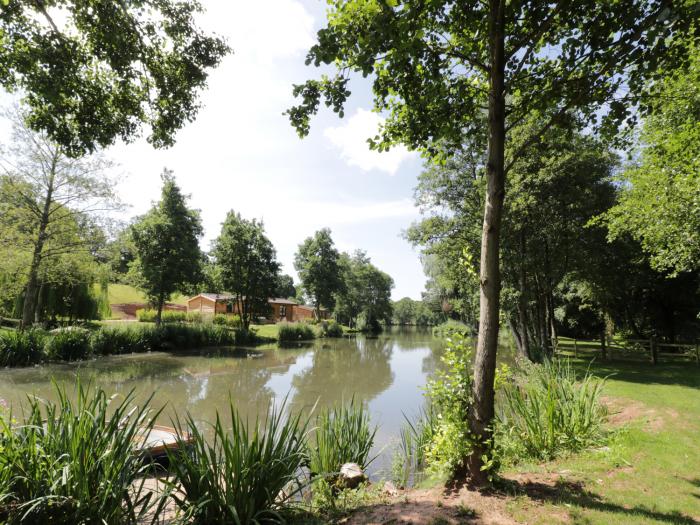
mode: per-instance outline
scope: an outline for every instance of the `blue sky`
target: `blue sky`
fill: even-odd
[[[216,236],[227,211],[233,208],[247,218],[263,218],[268,235],[277,249],[283,271],[296,277],[292,260],[298,244],[320,227],[330,227],[339,250],[364,249],[378,267],[395,278],[394,299],[406,296],[419,299],[425,280],[417,253],[400,235],[418,215],[411,196],[422,162],[418,155],[399,148],[383,154],[369,151],[366,139],[375,134],[379,116],[371,112],[371,97],[368,83],[358,78],[351,86],[353,93],[343,120],[325,109],[313,121],[310,135],[301,141],[283,113],[293,102],[292,85],[319,74],[318,70],[304,65],[304,57],[318,29],[324,24],[326,3],[319,0],[202,0],[207,12],[199,19],[202,27],[226,37],[234,52],[212,73],[207,91],[202,94],[203,107],[196,121],[178,133],[176,146],[166,150],[154,150],[143,140],[111,148],[107,153],[118,165],[118,189],[126,203],[130,204],[129,215],[144,213],[159,194],[162,167],[171,168],[184,191],[192,195],[191,205],[201,210],[205,231],[204,250]]]

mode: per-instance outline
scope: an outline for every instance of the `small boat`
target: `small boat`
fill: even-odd
[[[135,440],[137,443],[137,448],[146,460],[154,462],[166,468],[168,465],[168,451],[172,453],[182,448],[189,449],[193,443],[193,439],[188,433],[184,433],[179,436],[175,428],[159,425],[154,425],[146,435],[146,430],[139,434]]]

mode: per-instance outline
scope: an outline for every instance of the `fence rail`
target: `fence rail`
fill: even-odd
[[[555,342],[554,347],[558,353],[565,352],[569,353],[573,352],[574,357],[579,357],[580,354],[600,354],[604,360],[612,357],[621,358],[637,357],[644,356],[653,364],[657,364],[660,358],[667,360],[672,360],[680,358],[690,359],[700,366],[700,342],[688,343],[671,343],[659,342],[653,338],[649,339],[626,339],[621,341],[595,340],[559,340]]]

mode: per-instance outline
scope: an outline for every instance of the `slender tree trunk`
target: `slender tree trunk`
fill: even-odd
[[[482,471],[483,461],[482,456],[488,452],[486,442],[490,440],[492,423],[494,415],[494,384],[499,325],[499,299],[501,284],[499,261],[500,230],[504,197],[505,169],[504,163],[505,151],[505,108],[504,85],[505,57],[504,47],[505,33],[504,20],[505,0],[490,0],[489,40],[490,66],[489,106],[488,110],[489,126],[487,175],[487,187],[482,234],[480,270],[480,306],[479,329],[474,366],[473,403],[469,417],[470,430],[476,439],[473,451],[467,460],[467,470],[473,484],[482,485],[488,483],[488,473]]]
[[[520,279],[520,295],[518,301],[519,329],[521,340],[521,354],[526,358],[532,360],[529,345],[528,323],[527,306],[526,302],[527,296],[527,283],[525,266],[525,262],[526,252],[525,254],[526,245],[524,232],[521,231],[520,236],[521,253],[520,272],[519,281]]]
[[[42,312],[44,305],[44,283],[42,282],[38,287],[36,296],[34,316],[34,324],[38,324],[41,322]]]
[[[158,299],[157,312],[155,320],[155,324],[159,327],[161,324],[162,318],[163,304],[164,306],[165,297],[162,291],[159,295]]]
[[[43,248],[46,238],[53,198],[55,175],[57,160],[57,154],[53,154],[52,158],[47,189],[39,225],[37,239],[34,248],[25,293],[22,316],[21,327],[23,329],[31,325],[35,316],[36,302],[36,298],[38,290],[38,273],[42,260],[43,252]]]

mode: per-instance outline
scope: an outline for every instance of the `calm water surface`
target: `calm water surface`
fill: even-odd
[[[29,393],[45,398],[56,398],[52,380],[62,384],[73,385],[79,376],[82,382],[90,381],[110,394],[134,390],[140,403],[152,393],[154,407],[166,406],[159,422],[168,424],[174,415],[192,414],[196,422],[214,422],[216,411],[226,412],[230,398],[242,413],[251,418],[265,414],[271,403],[279,404],[288,395],[288,407],[308,409],[318,402],[320,406],[327,406],[354,397],[365,402],[378,429],[375,452],[380,455],[373,467],[374,471],[386,472],[405,415],[414,416],[423,404],[423,387],[439,365],[444,343],[426,330],[394,329],[374,338],[360,335],[354,338],[320,340],[300,348],[242,350],[239,356],[193,353],[189,355],[158,353],[110,357],[74,364],[55,364],[30,368],[0,370],[0,399],[11,405],[23,402]]]

